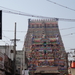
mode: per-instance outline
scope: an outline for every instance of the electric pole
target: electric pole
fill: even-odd
[[[13,52],[13,58],[14,70],[14,74],[12,75],[16,75],[16,41],[19,41],[21,39],[16,39],[16,22],[15,22],[14,35],[14,39],[9,40],[12,41],[14,41]]]
[[[16,24],[15,22],[15,26],[14,35],[14,75],[16,75]]]

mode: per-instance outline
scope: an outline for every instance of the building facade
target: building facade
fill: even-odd
[[[13,46],[9,46],[3,45],[1,46],[0,47],[0,75],[6,75],[11,74],[12,75],[13,73],[13,65],[14,67],[13,62],[13,53],[10,51],[13,50]]]
[[[4,54],[0,52],[0,75],[5,75],[4,66]]]
[[[53,72],[58,73],[60,73],[60,75],[67,74],[67,63],[66,52],[64,48],[64,47],[60,33],[58,25],[58,20],[56,19],[44,19],[40,20],[36,19],[38,20],[33,20],[29,19],[28,22],[28,29],[27,34],[25,40],[24,47],[25,45],[26,56],[28,59],[28,67],[30,71],[35,70],[34,74],[35,73],[40,73],[42,70],[44,74],[45,73],[47,72],[47,71],[52,73],[53,75]]]
[[[7,55],[12,61],[13,59],[13,46],[11,45],[1,45],[0,48],[0,52]]]
[[[21,75],[22,73],[22,71],[23,67],[22,69],[23,65],[23,51],[21,50],[17,50],[16,53],[16,69],[18,74]]]

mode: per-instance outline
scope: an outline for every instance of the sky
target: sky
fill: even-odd
[[[4,10],[9,11],[9,9],[17,11],[19,11],[30,14],[35,15],[50,17],[63,18],[71,19],[75,19],[75,11],[73,10],[68,9],[57,5],[58,4],[54,4],[50,2],[47,0],[0,0],[0,10],[4,11],[6,11]],[[28,27],[28,21],[29,17],[31,19],[38,19],[38,18],[27,16],[15,14],[10,13],[2,12],[2,40],[0,40],[0,45],[14,45],[12,44],[14,43],[9,40],[14,39],[14,29],[15,21],[17,26],[16,38],[19,39],[21,40],[19,41],[17,41],[17,50],[22,50],[24,43],[25,38]],[[58,23],[59,28],[63,43],[66,51],[72,51],[69,49],[75,49],[75,22],[69,21],[59,20]],[[53,1],[64,6],[66,6],[70,8],[75,9],[75,0],[51,0]]]

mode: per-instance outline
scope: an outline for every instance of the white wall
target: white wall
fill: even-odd
[[[22,75],[29,75],[29,70],[22,70]]]
[[[0,52],[7,55],[12,61],[13,59],[13,53],[11,53],[11,50],[13,50],[13,46],[9,46],[4,45],[0,46]]]

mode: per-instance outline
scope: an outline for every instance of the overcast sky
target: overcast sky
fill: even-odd
[[[30,14],[35,15],[50,17],[63,18],[71,19],[75,19],[75,11],[73,10],[68,9],[57,5],[58,4],[54,4],[50,2],[47,0],[0,0],[0,10],[3,10],[2,21],[2,27],[3,25],[2,29],[3,31],[2,36],[3,34],[2,39],[1,41],[0,39],[0,45],[4,45],[8,44],[10,45],[12,44],[10,40],[11,39],[15,38],[14,37],[14,25],[16,21],[17,25],[17,39],[19,39],[21,40],[17,42],[17,50],[22,50],[24,42],[24,37],[25,39],[26,32],[28,28],[28,20],[29,18],[34,19],[36,18],[25,16],[20,15],[16,14],[6,13],[3,11],[9,11],[10,8],[12,12],[13,9],[14,10],[16,11],[14,12],[19,11]],[[75,22],[65,21],[63,21],[59,20],[58,23],[60,31],[64,45],[66,51],[71,50],[69,49],[75,48],[75,33],[74,35],[75,31]],[[75,9],[75,0],[51,0],[61,5],[66,6],[70,8]],[[69,29],[64,29],[67,28]]]

